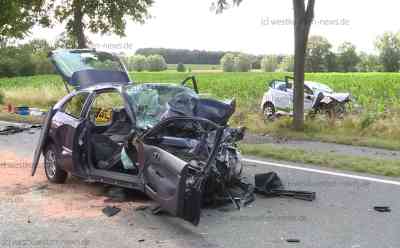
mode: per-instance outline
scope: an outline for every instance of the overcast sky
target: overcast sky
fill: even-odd
[[[103,36],[90,34],[90,38],[99,49],[119,51],[119,48],[124,48],[126,52],[134,52],[137,48],[150,47],[179,48],[207,50],[238,51],[255,54],[293,54],[293,28],[290,24],[293,18],[292,0],[244,0],[242,5],[238,8],[231,8],[219,16],[210,10],[212,0],[155,0],[156,4],[149,10],[153,17],[143,25],[128,22],[126,32],[127,36],[122,38],[111,35]],[[399,31],[400,17],[399,19],[400,1],[396,0],[382,0],[378,1],[366,0],[316,0],[316,23],[312,26],[311,34],[325,36],[336,47],[345,40],[356,44],[359,50],[370,52],[374,52],[374,40],[385,31]],[[35,28],[30,38],[44,38],[53,41],[57,35],[63,31],[63,26],[59,25],[51,29],[45,29]]]

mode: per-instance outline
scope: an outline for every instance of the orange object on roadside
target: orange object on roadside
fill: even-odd
[[[8,104],[7,107],[7,112],[11,113],[15,113],[16,112],[16,108],[11,104]]]

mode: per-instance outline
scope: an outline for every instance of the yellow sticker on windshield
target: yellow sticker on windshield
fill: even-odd
[[[110,122],[112,117],[112,109],[101,109],[96,116],[96,124],[106,124]]]

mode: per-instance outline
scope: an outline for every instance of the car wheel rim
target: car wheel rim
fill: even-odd
[[[273,108],[270,106],[266,106],[268,107],[265,107],[264,112],[264,116],[267,118],[273,117],[272,116],[274,113]]]
[[[47,174],[50,178],[53,178],[55,176],[56,172],[56,160],[54,152],[50,150],[51,151],[48,151],[45,161],[45,167]]]

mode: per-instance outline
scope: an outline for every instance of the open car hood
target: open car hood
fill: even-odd
[[[81,50],[57,50],[50,53],[49,58],[54,65],[57,71],[67,83],[77,89],[81,89],[102,83],[110,83],[129,84],[131,83],[125,67],[119,59],[119,58],[109,53],[92,50]]]

